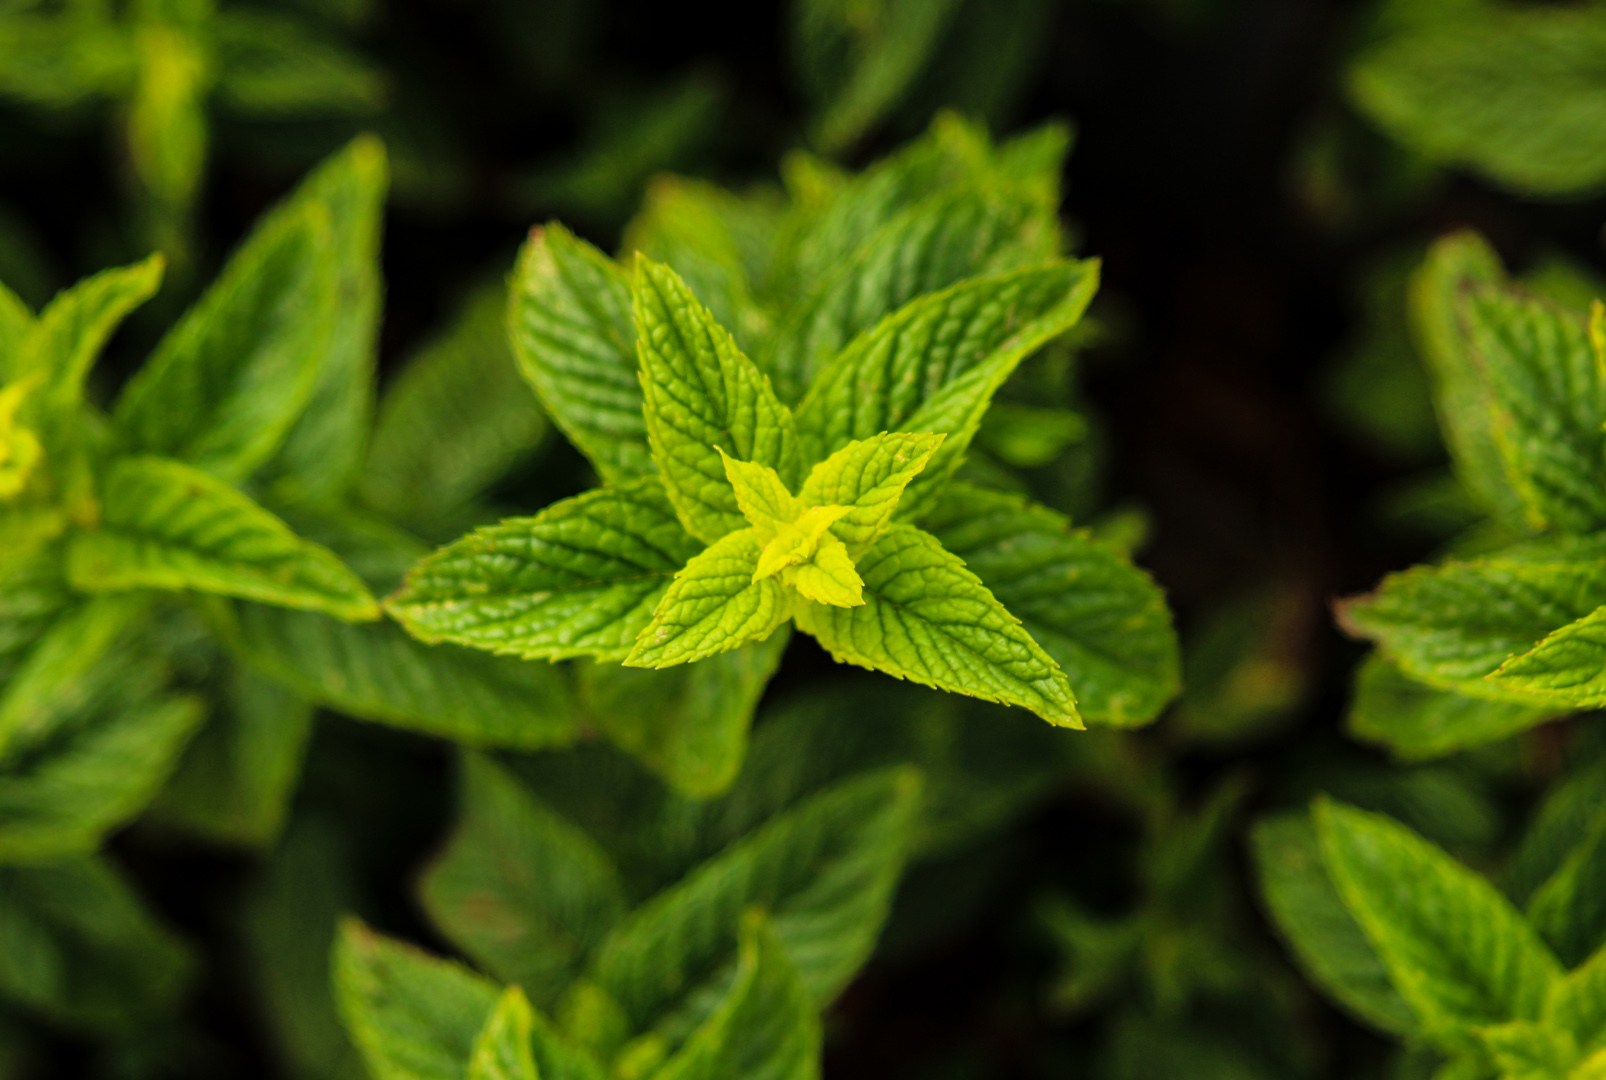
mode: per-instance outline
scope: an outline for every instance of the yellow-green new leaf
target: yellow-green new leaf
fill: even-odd
[[[791,615],[792,601],[779,581],[772,578],[754,578],[761,550],[752,529],[745,528],[731,534],[691,559],[677,575],[624,663],[628,666],[661,668],[702,659],[769,636]]]
[[[482,529],[429,556],[410,571],[403,588],[386,602],[387,609],[415,636],[426,642],[449,642],[529,658],[559,659],[578,656],[619,660],[629,653],[675,575],[702,548],[682,527],[658,477],[646,477],[560,502],[532,518],[511,519]]]
[[[1583,1055],[1591,1055],[1606,1047],[1606,948],[1599,949],[1586,961],[1557,982],[1552,988],[1546,1002],[1543,1017],[1549,1025],[1572,1035]]]
[[[1561,709],[1574,708],[1594,708],[1606,703],[1606,607],[1602,607],[1550,633],[1529,651],[1506,660],[1487,680],[1499,688],[1534,696],[1537,708]]]
[[[1578,1047],[1571,1033],[1529,1020],[1519,1020],[1480,1029],[1479,1037],[1503,1080],[1571,1080],[1573,1066],[1578,1063]]]
[[[799,627],[817,638],[834,658],[948,691],[1030,709],[1053,724],[1083,727],[1065,673],[959,558],[945,550],[933,536],[903,524],[892,528],[859,559],[856,570],[864,582],[863,605],[843,608],[812,603],[796,613]]]
[[[768,378],[740,351],[732,338],[671,269],[639,256],[633,292],[639,357],[649,443],[670,497],[688,531],[709,544],[747,526],[724,468],[724,455],[775,469],[784,483],[796,483],[797,442],[792,415],[774,394]]]
[[[1387,818],[1322,799],[1315,806],[1315,819],[1323,861],[1346,905],[1375,948],[1396,987],[1420,1019],[1426,1036],[1441,1048],[1451,1052],[1479,1049],[1476,1029],[1513,1020],[1539,1018],[1551,986],[1561,977],[1560,963],[1509,901],[1484,880],[1408,829]]]
[[[485,1026],[476,1037],[465,1080],[540,1080],[530,1046],[535,1019],[531,1007],[519,986],[510,986],[502,995]]]
[[[67,574],[75,586],[88,591],[113,591],[149,588],[200,591],[325,613],[354,622],[379,618],[379,607],[363,583],[329,550],[296,536],[283,522],[223,481],[180,462],[150,457],[133,457],[116,461],[106,477],[101,528],[74,535],[68,545]]]
[[[908,483],[923,470],[947,437],[939,433],[882,433],[866,439],[852,441],[812,468],[798,497],[806,506],[833,505],[851,508],[849,512],[833,524],[831,531],[847,545],[849,555],[858,556],[886,530]]]
[[[753,529],[760,544],[767,546],[773,541],[779,531],[799,518],[807,506],[799,499],[792,495],[779,474],[767,466],[738,460],[719,450],[726,474],[734,492],[739,509]]]
[[[815,556],[832,525],[851,511],[851,506],[813,506],[803,512],[794,520],[783,525],[763,548],[754,571],[754,580],[773,576],[786,568],[808,561]]]
[[[816,551],[807,561],[784,567],[781,580],[807,600],[836,607],[853,607],[863,605],[863,582],[845,545],[834,535],[827,533],[822,535]]]

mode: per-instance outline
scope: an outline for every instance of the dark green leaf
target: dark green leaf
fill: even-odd
[[[1426,760],[1504,739],[1555,717],[1557,708],[1473,697],[1429,685],[1411,678],[1376,651],[1368,656],[1357,672],[1347,725],[1353,737],[1387,747],[1396,758],[1406,761]]]

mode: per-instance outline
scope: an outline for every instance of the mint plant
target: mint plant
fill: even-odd
[[[717,192],[673,189],[630,230],[641,250],[665,254],[671,265],[639,254],[630,273],[555,224],[531,234],[512,281],[509,315],[515,353],[555,423],[589,459],[606,486],[542,511],[481,529],[420,562],[385,606],[416,637],[530,659],[570,659],[661,670],[696,661],[746,673],[709,780],[657,756],[656,767],[687,790],[717,791],[733,777],[750,711],[794,623],[837,659],[951,691],[1029,708],[1055,724],[1082,725],[1072,687],[1083,681],[1083,711],[1096,722],[1129,724],[1150,718],[1175,687],[1175,650],[1157,593],[1129,564],[1047,511],[954,479],[995,395],[1025,360],[1076,326],[1097,286],[1097,263],[1053,258],[1052,131],[993,150],[976,132],[943,120],[925,140],[851,183],[799,158],[793,168],[793,203],[787,210]],[[606,668],[586,668],[591,693],[618,681]],[[1114,658],[1096,637],[1126,619]]]
[[[1598,492],[1606,451],[1606,398],[1600,383],[1606,316],[1598,302],[1590,319],[1511,285],[1493,253],[1477,237],[1461,235],[1441,240],[1413,281],[1413,324],[1433,378],[1436,407],[1460,485],[1487,517],[1444,563],[1389,576],[1375,593],[1344,602],[1339,615],[1345,627],[1378,643],[1380,656],[1361,670],[1352,723],[1360,734],[1387,742],[1409,756],[1430,756],[1505,736],[1550,718],[1602,703],[1598,687],[1606,661],[1590,640],[1606,594],[1599,594],[1598,532],[1605,522]]]
[[[1320,799],[1309,817],[1297,814],[1266,820],[1254,832],[1254,848],[1267,906],[1291,949],[1313,981],[1349,1012],[1376,1029],[1432,1049],[1445,1063],[1435,1076],[1584,1078],[1595,1074],[1602,1062],[1601,979],[1606,931],[1596,915],[1591,880],[1596,871],[1593,835],[1567,838],[1576,848],[1533,895],[1523,913],[1494,886],[1415,833],[1387,817]]]

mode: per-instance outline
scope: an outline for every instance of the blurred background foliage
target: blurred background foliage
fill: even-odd
[[[805,654],[761,705],[750,771],[795,756],[820,767],[800,790],[855,769],[914,760],[927,770],[934,808],[876,957],[827,1018],[827,1074],[834,1077],[1354,1078],[1431,1076],[1434,1060],[1363,1027],[1308,988],[1266,911],[1246,847],[1249,823],[1324,793],[1388,813],[1518,892],[1603,745],[1586,717],[1473,746],[1401,735],[1350,706],[1363,649],[1333,627],[1327,602],[1467,538],[1481,514],[1451,477],[1405,303],[1406,281],[1435,236],[1474,227],[1532,290],[1580,308],[1606,272],[1606,4],[1440,0],[807,0],[731,7],[592,0],[0,0],[0,277],[34,306],[90,271],[163,250],[175,279],[115,340],[103,375],[116,381],[211,276],[254,219],[314,164],[364,130],[383,136],[393,168],[384,239],[383,400],[362,497],[433,542],[505,510],[530,510],[590,485],[582,458],[556,437],[514,372],[500,324],[501,280],[526,229],[554,217],[611,251],[643,198],[672,198],[676,173],[763,195],[787,174],[865,164],[953,108],[1006,135],[1049,119],[1075,130],[1063,206],[1076,250],[1105,259],[1105,287],[1076,342],[1033,363],[1008,389],[970,467],[1020,485],[1137,556],[1167,590],[1184,639],[1184,695],[1148,730],[1067,735],[990,707],[898,687],[874,692]],[[206,813],[204,738],[145,816],[110,840],[110,857],[0,883],[14,917],[0,926],[0,1077],[349,1077],[362,1075],[330,1002],[326,967],[334,917],[346,911],[444,952],[415,885],[454,821],[454,753],[446,743],[276,701],[270,684],[230,687],[247,725],[254,709],[300,734],[275,752],[306,758],[299,781],[236,823]],[[647,883],[678,873],[696,853],[667,843],[662,825],[702,811],[599,742],[568,753],[499,755],[515,776],[612,845]],[[1445,722],[1416,685],[1371,662],[1359,680],[1375,710]],[[459,399],[475,422],[446,426],[421,458],[415,418]],[[1529,833],[1542,794],[1567,778]]]

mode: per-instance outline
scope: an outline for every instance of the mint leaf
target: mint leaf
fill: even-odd
[[[812,468],[797,498],[807,506],[835,505],[852,509],[833,523],[830,530],[847,545],[849,556],[857,557],[886,531],[907,485],[927,465],[944,441],[944,434],[930,434],[882,433],[866,439],[851,441]]]
[[[1315,830],[1304,814],[1270,817],[1256,825],[1251,834],[1251,848],[1264,902],[1276,927],[1306,974],[1353,1015],[1382,1030],[1405,1038],[1416,1034],[1419,1024],[1409,1005],[1393,985],[1379,955],[1348,910],[1322,861]]]
[[[542,747],[565,744],[575,739],[578,719],[560,671],[545,663],[530,663],[448,645],[431,646],[415,640],[391,623],[347,624],[319,614],[253,604],[235,604],[213,608],[217,629],[230,648],[246,663],[312,701],[357,717],[442,737],[469,746]]]
[[[1347,726],[1353,737],[1385,747],[1401,761],[1420,761],[1441,757],[1463,749],[1495,742],[1554,718],[1560,710],[1554,706],[1478,698],[1435,687],[1411,678],[1379,653],[1372,652],[1357,671]],[[1498,672],[1489,679],[1498,683]]]
[[[790,617],[793,601],[775,578],[755,578],[761,552],[753,530],[745,528],[731,534],[692,558],[678,574],[658,605],[651,621],[640,633],[634,647],[623,663],[633,667],[665,667],[702,659],[768,636]]]
[[[787,566],[780,571],[783,583],[792,588],[804,599],[819,604],[841,607],[855,607],[863,604],[863,583],[845,545],[832,534],[826,533],[820,537],[819,547],[806,562]]]
[[[139,59],[125,128],[130,168],[150,200],[156,204],[156,214],[180,217],[192,206],[205,164],[208,136],[204,101],[211,84],[209,55],[194,34],[164,21],[150,20],[132,39]]]
[[[1098,286],[1099,264],[1093,261],[1058,262],[992,277],[963,281],[934,295],[922,296],[896,309],[829,359],[812,382],[796,414],[805,460],[819,461],[857,439],[868,439],[884,431],[932,430],[912,427],[911,421],[936,393],[1001,353],[1021,360],[1078,321]]]
[[[925,525],[947,550],[962,560],[1063,671],[1076,695],[1078,712],[1091,723],[1130,727],[1151,720],[1176,694],[1180,683],[1178,645],[1164,597],[1151,578],[1113,548],[1072,527],[1065,517],[1014,496],[964,485],[951,486]]]
[[[1459,306],[1465,340],[1483,384],[1491,431],[1506,468],[1507,483],[1521,496],[1527,526],[1537,533],[1552,528],[1571,533],[1593,532],[1606,524],[1606,373],[1583,325],[1548,302],[1526,298],[1493,285],[1466,285]]]
[[[1529,651],[1507,660],[1487,678],[1494,686],[1517,693],[1530,694],[1553,714],[1557,709],[1597,707],[1606,703],[1606,607],[1602,607],[1552,632]]]
[[[738,923],[743,912],[755,904],[768,908],[774,933],[788,953],[811,1000],[818,1006],[830,1002],[869,955],[887,911],[915,822],[920,783],[916,772],[903,767],[861,775],[821,792],[776,817],[634,911],[609,936],[592,961],[591,978],[617,1000],[639,1031],[692,999],[736,960]]]
[[[529,658],[558,659],[582,655],[615,660],[626,656],[677,572],[702,549],[683,529],[660,481],[653,477],[594,491],[556,504],[532,518],[513,519],[481,529],[428,557],[411,570],[401,590],[386,601],[386,608],[414,635],[427,642],[447,641]]]
[[[455,963],[430,957],[415,948],[381,936],[349,916],[341,925],[335,946],[333,977],[337,1004],[344,1022],[375,1080],[464,1080],[476,1038],[497,1005],[498,991],[493,983]]]
[[[519,986],[511,986],[503,993],[485,1026],[476,1037],[467,1070],[467,1080],[540,1080],[531,1049],[534,1017],[530,1006]]]
[[[505,292],[500,289],[484,289],[475,293],[449,328],[409,358],[382,397],[359,488],[363,501],[386,514],[424,529],[439,528],[440,519],[456,513],[532,453],[549,429],[539,404],[520,375],[507,341]]]
[[[1526,1020],[1519,1020],[1482,1029],[1478,1034],[1503,1080],[1564,1080],[1573,1075],[1572,1070],[1578,1059],[1578,1048],[1570,1033]]]
[[[169,929],[156,921],[110,861],[93,856],[29,868],[0,867],[0,935],[8,944],[0,953],[0,994],[71,1028],[132,1036],[178,1007],[196,967],[193,956]]]
[[[1394,984],[1420,1018],[1426,1035],[1444,1049],[1469,1048],[1472,1028],[1539,1016],[1548,991],[1562,973],[1555,957],[1511,905],[1487,883],[1429,843],[1390,819],[1321,799],[1313,811],[1323,860],[1345,903],[1377,951]]]
[[[244,668],[236,667],[229,671],[216,710],[189,745],[150,812],[152,817],[223,844],[263,847],[273,844],[281,831],[313,727],[313,705],[291,691]]]
[[[725,791],[740,773],[756,705],[780,662],[791,632],[784,626],[764,640],[693,663],[660,670],[631,668],[610,664],[586,665],[580,671],[581,696],[591,717],[615,744],[631,754],[679,793],[693,799],[706,799]]]
[[[35,322],[35,316],[27,304],[3,283],[0,283],[0,383],[8,383],[21,379],[24,374],[23,344]]]
[[[1595,12],[1587,10],[1475,8],[1452,17],[1432,20],[1387,37],[1359,55],[1349,71],[1348,88],[1355,103],[1387,132],[1430,159],[1447,164],[1470,166],[1502,185],[1531,193],[1560,194],[1595,187],[1606,174],[1606,141],[1599,132],[1606,109],[1596,88],[1606,45],[1606,27]]]
[[[1495,432],[1495,417],[1489,406],[1487,385],[1472,350],[1462,312],[1462,298],[1474,285],[1503,285],[1506,276],[1497,255],[1478,235],[1464,231],[1441,239],[1429,249],[1428,257],[1412,279],[1410,293],[1411,323],[1418,350],[1432,371],[1439,424],[1455,465],[1456,478],[1487,508],[1508,522],[1522,522],[1525,516],[1520,497],[1508,482],[1505,460]]]
[[[285,499],[328,499],[343,494],[358,478],[372,420],[382,294],[380,251],[383,210],[389,179],[385,149],[376,137],[363,135],[318,166],[291,195],[286,208],[314,204],[326,211],[331,230],[334,287],[339,298],[320,342],[316,386],[267,470],[266,477],[278,496]],[[303,55],[303,61],[315,59],[318,50]]]
[[[777,399],[766,378],[671,269],[639,257],[632,291],[649,441],[670,498],[687,530],[710,545],[746,525],[725,472],[722,454],[775,469],[785,483],[793,484],[798,467],[796,437],[791,412]]]
[[[712,1013],[653,1075],[656,1080],[725,1080],[730,1077],[805,1080],[818,1076],[821,1035],[817,1010],[782,942],[760,910],[744,914],[739,930],[736,969],[730,988]]]
[[[1606,576],[1599,559],[1599,544],[1587,541],[1556,540],[1519,545],[1482,558],[1414,569],[1388,576],[1374,593],[1344,601],[1339,608],[1340,621],[1347,631],[1377,641],[1385,654],[1408,674],[1430,684],[1481,697],[1525,701],[1533,699],[1485,678],[1514,656],[1526,653],[1553,631],[1606,605]]]
[[[203,702],[191,695],[146,697],[126,691],[94,703],[81,714],[66,718],[50,738],[26,747],[13,747],[0,761],[0,863],[47,862],[93,852],[108,832],[132,818],[153,799],[174,767],[185,744],[205,717]]]
[[[156,292],[164,275],[164,259],[154,255],[139,263],[126,267],[102,271],[57,294],[30,325],[18,344],[19,351],[8,381],[19,382],[32,376],[41,378],[40,394],[43,409],[58,416],[80,404],[86,377],[107,341],[126,316]]]
[[[237,251],[217,279],[160,342],[148,362],[127,385],[113,410],[116,429],[130,450],[182,459],[227,481],[243,481],[274,455],[317,389],[324,349],[336,312],[338,268],[329,213],[319,205],[305,203],[268,216]]]
[[[814,559],[827,541],[834,541],[839,550],[844,545],[828,532],[834,523],[852,511],[850,506],[814,506],[803,512],[796,519],[781,526],[770,541],[762,547],[753,574],[753,580],[770,577]],[[756,527],[753,531],[756,540],[759,532]],[[850,560],[847,566],[851,572],[852,565]]]
[[[774,352],[762,360],[783,401],[795,401],[812,388],[817,377],[847,344],[914,299],[971,278],[994,274],[1052,256],[1055,238],[1036,233],[1038,209],[1034,201],[987,190],[960,189],[915,205],[863,240],[855,255],[843,264],[825,267],[826,276],[776,331]],[[902,426],[884,423],[854,433],[857,438]]]
[[[351,621],[378,619],[380,610],[365,585],[328,550],[296,536],[284,523],[226,483],[183,463],[150,456],[116,460],[105,478],[101,527],[74,535],[68,546],[67,571],[73,586],[90,592],[144,588],[188,590],[232,596],[325,613]]]
[[[320,115],[369,112],[385,104],[387,96],[386,79],[369,61],[313,31],[301,18],[269,11],[226,8],[215,13],[211,21],[217,48],[217,100],[232,112],[273,120],[293,120]]]
[[[510,283],[508,322],[512,348],[525,377],[532,384],[554,422],[588,458],[606,483],[618,483],[655,470],[648,447],[638,366],[630,284],[627,275],[608,258],[555,223],[532,232],[520,255]]]
[[[953,692],[1028,708],[1054,724],[1082,727],[1066,676],[982,582],[932,536],[908,525],[894,526],[861,557],[856,568],[864,583],[864,606],[843,608],[812,604],[797,613],[798,626],[815,637],[836,659]]]
[[[617,872],[604,852],[585,834],[541,804],[509,774],[482,755],[465,754],[460,769],[458,822],[444,852],[425,872],[419,891],[432,920],[474,959],[503,980],[523,986],[538,1003],[553,1003],[593,947],[624,914],[625,900]]]
[[[1570,967],[1581,962],[1606,940],[1606,815],[1597,811],[1576,839],[1565,859],[1535,891],[1527,903],[1526,912],[1529,922],[1550,945],[1564,964]]]
[[[805,503],[791,494],[786,484],[775,470],[764,465],[741,461],[726,454],[721,450],[720,455],[726,476],[732,488],[739,511],[751,526],[761,547],[769,545],[780,531],[795,522],[805,511]]]
[[[1548,1024],[1572,1035],[1582,1053],[1588,1055],[1606,1046],[1606,949],[1602,949],[1554,984],[1547,998],[1543,1016]]]

